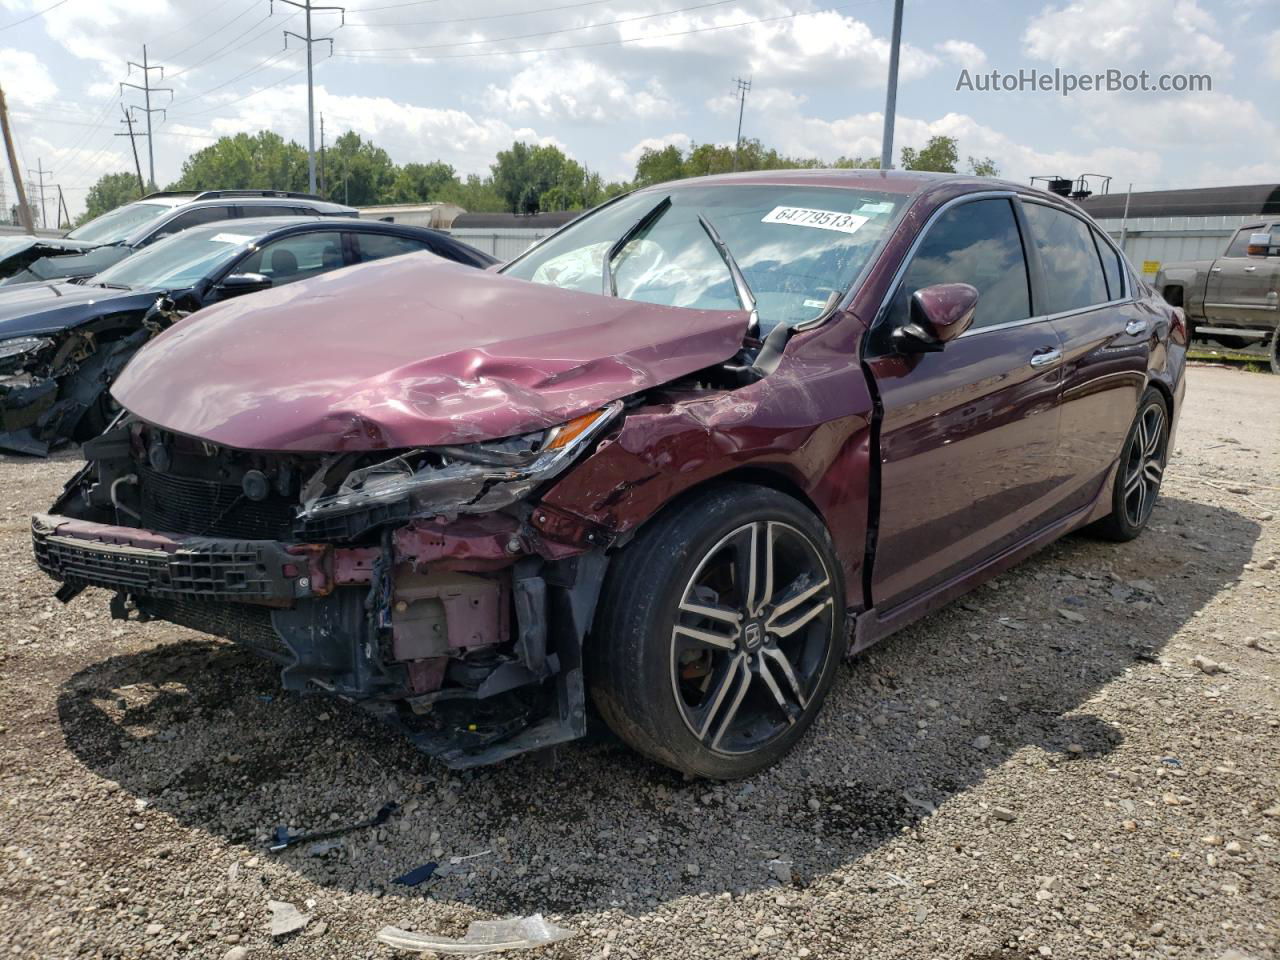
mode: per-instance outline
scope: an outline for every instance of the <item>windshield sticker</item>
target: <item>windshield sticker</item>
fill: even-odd
[[[880,202],[866,202],[861,205],[859,209],[861,213],[873,215],[891,213],[894,207],[894,203],[890,201],[884,201]]]
[[[852,234],[869,221],[868,217],[857,214],[798,207],[778,206],[763,217],[761,222],[801,226],[836,231]]]
[[[253,240],[252,236],[230,233],[218,233],[210,238],[211,242],[235,244],[249,243]]]

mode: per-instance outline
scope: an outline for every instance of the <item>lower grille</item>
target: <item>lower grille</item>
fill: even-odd
[[[138,471],[141,500],[141,528],[193,535],[267,540],[290,539],[296,506],[289,499],[273,494],[263,501],[253,501],[245,497],[240,486],[158,472],[142,465]]]
[[[287,662],[291,655],[272,625],[270,610],[260,606],[150,597],[137,597],[138,608],[151,617],[168,621],[187,628],[225,638],[246,646],[274,659]]]

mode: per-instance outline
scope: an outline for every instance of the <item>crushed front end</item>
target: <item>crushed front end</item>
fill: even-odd
[[[454,768],[475,766],[579,737],[587,730],[581,651],[606,568],[607,532],[538,505],[530,493],[567,468],[610,429],[624,406],[619,401],[554,428],[497,441],[411,450],[346,453],[264,453],[230,449],[163,430],[128,415],[83,448],[88,461],[49,513],[33,517],[33,545],[40,568],[62,583],[57,596],[67,602],[90,585],[113,591],[113,617],[164,620],[243,643],[280,664],[284,688],[304,693],[327,692],[358,703],[398,726],[421,748]]]

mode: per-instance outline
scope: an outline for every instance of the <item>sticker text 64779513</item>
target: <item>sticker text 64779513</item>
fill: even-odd
[[[762,222],[801,226],[853,234],[871,218],[857,214],[808,208],[777,206],[763,217]]]

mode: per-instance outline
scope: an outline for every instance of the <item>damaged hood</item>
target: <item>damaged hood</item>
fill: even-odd
[[[61,282],[35,282],[0,288],[0,340],[23,336],[33,336],[59,333],[101,316],[126,311],[148,308],[156,299],[156,292],[120,290]]]
[[[746,313],[675,308],[564,290],[473,269],[420,253],[358,266],[208,308],[168,330],[142,348],[112,387],[113,396],[132,413],[162,428],[239,449],[329,452],[455,444],[508,436],[548,427],[622,397],[729,359],[739,350],[748,324]]]
[[[128,248],[118,247],[105,248],[97,244],[75,240],[24,235],[0,237],[0,283],[92,274],[131,252]]]

